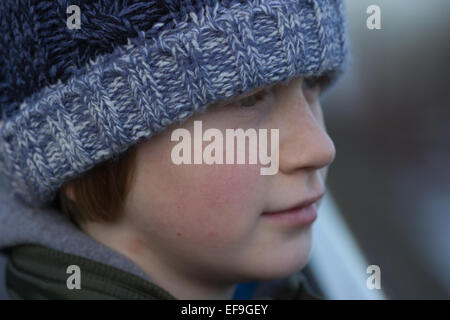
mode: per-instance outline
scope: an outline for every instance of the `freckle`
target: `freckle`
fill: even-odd
[[[217,234],[213,231],[209,231],[208,234],[208,236],[213,237]]]
[[[181,237],[182,234],[179,232],[177,232],[177,236]]]

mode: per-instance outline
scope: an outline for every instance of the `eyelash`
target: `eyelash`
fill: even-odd
[[[304,78],[303,83],[304,86],[303,89],[313,89],[317,87],[318,86],[320,91],[319,95],[320,94],[329,86],[330,82],[330,76],[326,74],[316,77],[312,77]]]
[[[237,104],[244,108],[251,108],[257,106],[259,101],[263,101],[266,97],[268,94],[268,89],[265,88],[261,90],[248,96],[244,97],[240,99],[236,102]],[[241,104],[241,102],[250,98],[256,98],[257,101],[251,106],[245,106]]]
[[[303,83],[303,90],[312,89],[318,87],[319,93],[319,97],[323,93],[330,83],[330,78],[328,74],[324,74],[317,77],[310,77],[304,78]],[[264,89],[243,98],[239,99],[236,103],[244,108],[251,108],[258,105],[258,101],[263,101],[266,97],[268,93],[268,89],[264,87]],[[245,106],[241,105],[241,102],[250,98],[256,98],[257,101],[251,106]]]

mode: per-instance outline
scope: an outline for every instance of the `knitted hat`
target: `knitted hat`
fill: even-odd
[[[115,157],[140,140],[148,138],[175,122],[182,122],[196,112],[204,110],[210,104],[267,84],[286,83],[294,77],[328,75],[334,80],[346,65],[348,48],[342,0],[163,0],[101,0],[91,1],[19,0],[0,1],[0,178],[14,197],[34,207],[42,207],[54,200],[58,189],[65,183],[105,160]],[[80,7],[81,29],[69,29],[67,8],[74,4]]]

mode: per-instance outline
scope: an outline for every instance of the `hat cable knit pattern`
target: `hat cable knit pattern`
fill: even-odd
[[[58,189],[66,182],[77,177],[97,164],[120,154],[139,141],[150,137],[176,122],[181,123],[195,113],[205,110],[210,104],[267,84],[289,81],[298,76],[310,77],[327,74],[334,80],[344,69],[348,60],[347,26],[344,17],[344,7],[341,0],[266,0],[188,1],[184,0],[136,1],[41,1],[21,0],[0,2],[0,111],[0,182],[7,185],[11,195],[33,207],[44,207],[54,200]],[[66,8],[72,4],[79,5],[81,13],[81,29],[68,30]]]

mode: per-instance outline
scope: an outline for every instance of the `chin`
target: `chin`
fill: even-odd
[[[272,266],[272,270],[267,270],[269,280],[270,279],[280,279],[288,276],[294,273],[301,271],[306,265],[308,261],[309,257],[310,249],[306,250],[303,250],[295,254],[293,254],[287,258],[282,260],[280,259],[278,264]]]
[[[253,270],[257,274],[256,278],[260,280],[276,280],[284,278],[292,274],[300,271],[305,267],[308,262],[311,250],[311,234],[309,230],[293,241],[290,241],[281,245],[277,248],[273,247],[266,251],[268,252],[259,258],[257,262],[253,264]]]

